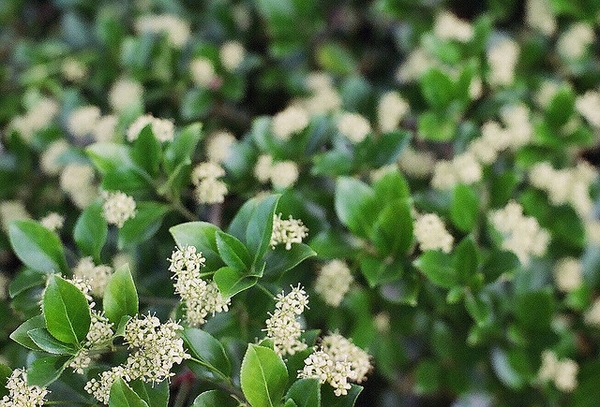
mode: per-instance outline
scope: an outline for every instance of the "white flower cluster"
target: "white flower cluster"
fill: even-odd
[[[213,317],[216,312],[225,312],[229,310],[230,299],[223,297],[214,281],[209,282],[201,278],[200,274],[200,270],[204,265],[205,260],[201,253],[196,251],[196,247],[192,246],[184,246],[186,247],[176,249],[169,260],[170,262],[169,271],[173,272],[175,281],[174,285],[175,291],[181,298],[184,303],[187,323],[193,326],[198,326],[206,323],[206,318],[210,313]]]
[[[550,350],[545,350],[542,354],[542,364],[538,373],[538,379],[543,382],[546,382],[551,380],[555,383],[556,388],[564,392],[572,392],[577,386],[577,375],[579,368],[578,364],[573,359],[565,358],[559,360],[554,352]]]
[[[584,320],[587,325],[593,326],[600,329],[600,298],[597,298],[589,309],[585,312],[584,316]]]
[[[188,40],[191,34],[189,24],[176,16],[169,14],[164,14],[162,15],[147,15],[139,17],[135,22],[135,28],[138,33],[165,33],[172,46],[176,48],[182,48]]]
[[[417,150],[410,147],[406,147],[400,156],[398,164],[403,173],[415,178],[424,178],[433,173],[435,167],[436,161],[434,154],[428,151]]]
[[[593,126],[597,129],[600,128],[600,92],[594,91],[589,90],[584,94],[576,98],[575,106],[578,113],[582,116]]]
[[[554,268],[554,279],[559,290],[567,293],[575,290],[582,284],[582,264],[578,259],[571,257],[566,257],[557,261],[557,262]]]
[[[85,257],[81,259],[73,270],[73,276],[89,285],[91,294],[98,298],[102,298],[104,293],[105,288],[114,270],[110,266],[104,265],[96,266],[91,257]]]
[[[273,216],[273,229],[270,242],[271,247],[274,248],[279,244],[285,244],[286,250],[290,250],[293,243],[302,243],[302,239],[308,236],[308,229],[300,220],[293,219],[291,214],[287,220],[281,219],[281,213]]]
[[[283,291],[275,297],[276,303],[274,314],[269,313],[269,318],[265,321],[266,327],[267,337],[273,340],[275,352],[281,356],[292,355],[299,351],[306,349],[307,345],[302,341],[301,336],[304,331],[300,323],[297,318],[301,315],[308,306],[308,296],[302,287],[299,285],[293,288],[286,296]]]
[[[325,114],[339,110],[341,103],[341,98],[336,90],[333,86],[331,78],[328,74],[320,72],[314,72],[309,74],[306,80],[307,88],[313,93],[303,101],[304,106],[311,116],[321,114]]]
[[[270,181],[275,189],[285,189],[294,185],[299,176],[299,170],[298,166],[295,162],[290,160],[274,162],[272,157],[268,154],[260,155],[254,168],[254,174],[259,182],[264,183]]]
[[[64,139],[60,139],[51,143],[43,152],[40,158],[40,166],[43,172],[48,175],[58,175],[61,171],[64,166],[60,161],[61,156],[68,150],[69,146],[68,142]]]
[[[116,131],[119,119],[116,115],[105,115],[100,118],[97,122],[93,133],[94,139],[98,142],[110,142],[114,140],[116,135]]]
[[[92,310],[91,313],[91,321],[90,328],[86,336],[86,341],[83,347],[78,352],[68,365],[77,373],[84,374],[84,369],[88,368],[91,363],[92,359],[90,355],[90,351],[100,349],[109,346],[112,342],[114,336],[113,325],[102,313]]]
[[[44,217],[40,220],[40,224],[48,229],[52,231],[57,231],[63,227],[65,218],[61,215],[55,212],[50,212]]]
[[[561,57],[570,60],[578,60],[584,56],[588,48],[595,41],[595,34],[592,26],[586,23],[579,22],[572,25],[564,32],[560,36],[556,44],[557,51]]]
[[[520,52],[519,45],[513,40],[509,38],[505,38],[494,43],[487,53],[487,57],[489,69],[488,80],[491,86],[508,86],[513,84],[514,80],[516,63],[517,64]]]
[[[110,107],[117,112],[123,112],[133,106],[137,106],[142,104],[143,92],[144,90],[142,85],[136,81],[123,76],[113,84],[109,92],[108,99]]]
[[[219,179],[225,175],[225,172],[223,168],[214,162],[204,162],[196,166],[192,172],[191,178],[192,182],[195,186],[195,191],[194,195],[198,203],[203,204],[214,204],[223,202],[228,191],[227,186],[224,182]]]
[[[417,47],[410,53],[406,59],[398,69],[395,76],[397,81],[401,83],[408,83],[419,79],[429,69],[437,65],[436,61],[422,48]]]
[[[61,65],[61,72],[64,78],[69,81],[74,82],[78,82],[82,80],[87,74],[87,70],[85,66],[81,62],[74,58],[66,58]]]
[[[304,362],[304,368],[298,372],[298,378],[314,378],[319,380],[321,384],[327,382],[333,387],[335,396],[346,395],[351,386],[349,381],[360,383],[366,379],[366,375],[371,369],[370,356],[363,350],[355,345],[349,340],[338,334],[330,334],[322,339],[320,348],[307,357]]]
[[[447,11],[442,11],[437,14],[433,29],[435,37],[446,40],[455,40],[461,42],[468,42],[473,38],[474,32],[473,27],[467,22],[460,19],[453,14]]]
[[[233,72],[240,66],[244,59],[245,55],[245,50],[242,44],[237,41],[228,41],[222,45],[219,51],[219,56],[222,64],[225,69],[230,72]]]
[[[70,163],[62,171],[59,182],[61,189],[66,192],[78,208],[83,209],[93,201],[97,195],[97,191],[93,184],[94,178],[94,170],[90,165],[82,163]]]
[[[550,240],[550,235],[546,230],[540,227],[537,221],[534,217],[528,217],[523,215],[523,207],[514,201],[510,201],[504,208],[490,212],[490,220],[496,230],[503,235],[502,247],[506,250],[513,252],[519,259],[522,264],[527,265],[531,255],[540,256],[545,253]]]
[[[545,35],[550,36],[554,34],[557,28],[557,23],[556,18],[553,12],[550,0],[527,0],[525,15],[527,25],[538,30]]]
[[[102,373],[98,379],[93,378],[85,384],[85,390],[101,402],[107,405],[112,385],[119,377],[128,382],[138,379],[150,383],[158,383],[172,376],[171,370],[174,364],[179,364],[190,357],[184,350],[183,341],[180,337],[178,332],[184,328],[172,321],[162,324],[157,317],[148,315],[141,317],[135,317],[129,320],[125,328],[124,337],[125,342],[131,352],[125,363]]]
[[[10,127],[18,132],[26,142],[30,142],[37,131],[44,129],[48,126],[59,111],[59,104],[53,99],[45,97],[39,100],[28,110],[26,114],[14,117],[11,122]]]
[[[156,118],[150,114],[146,114],[146,115],[138,117],[129,127],[127,131],[127,139],[131,142],[137,139],[142,129],[148,125],[151,125],[152,132],[157,140],[161,142],[172,141],[175,135],[175,130],[174,123],[170,120]]]
[[[319,294],[326,303],[335,307],[339,306],[354,280],[349,268],[345,262],[339,259],[335,259],[322,266],[319,271],[318,276],[315,282],[315,292]]]
[[[203,57],[198,57],[193,59],[190,63],[190,71],[193,82],[197,85],[201,87],[208,88],[212,86],[218,78],[216,74],[215,69],[212,62],[208,59]]]
[[[280,140],[287,141],[295,134],[299,133],[307,127],[309,123],[309,114],[301,105],[289,105],[287,108],[273,116],[271,125],[272,131],[275,137]]]
[[[441,190],[447,190],[452,189],[457,183],[472,184],[479,181],[482,176],[482,170],[481,166],[474,155],[470,152],[466,152],[456,156],[451,160],[441,160],[436,163],[434,169],[434,173],[430,184],[435,188]]]
[[[49,392],[45,387],[33,386],[29,386],[27,383],[27,374],[25,370],[19,369],[15,369],[11,374],[5,386],[9,393],[0,400],[0,407],[32,407],[43,406],[45,401],[46,396]]]
[[[571,204],[581,218],[586,219],[591,215],[594,204],[589,194],[590,185],[597,179],[597,171],[593,166],[584,161],[580,161],[576,167],[559,170],[555,170],[550,163],[546,162],[537,163],[531,169],[529,173],[529,178],[531,185],[546,192],[552,205]]]
[[[429,214],[417,215],[414,225],[414,235],[422,251],[431,250],[441,250],[447,254],[451,251],[454,240],[453,236],[447,231],[444,223],[437,214],[430,213]]]
[[[3,231],[8,231],[10,223],[17,220],[21,220],[30,219],[30,216],[26,209],[24,205],[21,201],[13,200],[9,200],[5,201],[0,201],[0,219]]]
[[[359,143],[363,141],[372,130],[369,121],[363,116],[357,113],[346,112],[341,114],[337,121],[337,128],[339,132],[353,143]]]
[[[231,151],[232,146],[234,146],[236,142],[235,136],[231,133],[227,131],[220,131],[215,133],[207,140],[206,147],[206,154],[209,161],[214,163],[219,164],[225,161],[228,157]]]
[[[101,116],[101,111],[97,106],[89,105],[88,106],[84,106],[74,109],[69,116],[67,122],[67,126],[70,133],[77,138],[82,138],[92,134],[95,130],[97,124]]]
[[[410,109],[409,104],[402,98],[398,92],[391,91],[384,94],[379,100],[377,114],[379,129],[383,132],[389,132],[395,130],[399,124],[406,115]]]
[[[120,191],[111,192],[103,191],[102,196],[104,200],[103,207],[103,217],[106,219],[107,223],[115,225],[119,228],[122,228],[127,220],[134,218],[136,214],[136,202],[132,197]]]

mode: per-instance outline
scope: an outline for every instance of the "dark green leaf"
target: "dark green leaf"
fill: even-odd
[[[29,349],[36,350],[41,350],[41,348],[34,343],[31,339],[28,334],[29,331],[34,329],[45,328],[46,324],[43,315],[38,315],[31,318],[24,322],[14,331],[10,334],[10,338],[14,341],[23,346]]]
[[[180,115],[186,120],[195,120],[204,118],[207,115],[213,104],[213,97],[211,93],[208,89],[200,88],[196,88],[188,91],[185,95],[180,106]]]
[[[237,271],[243,273],[248,271],[252,263],[252,258],[243,243],[233,236],[219,230],[216,233],[216,241],[218,250],[221,257],[225,264]]]
[[[269,248],[273,227],[273,219],[275,211],[280,195],[270,195],[258,203],[250,216],[247,228],[245,232],[245,241],[251,256],[253,256],[252,266],[256,266],[260,260],[262,260],[266,252]]]
[[[77,353],[76,347],[71,344],[63,343],[52,336],[46,328],[35,328],[30,330],[26,333],[34,343],[41,349],[49,353],[59,355],[73,355]]]
[[[129,147],[125,145],[114,143],[96,143],[86,147],[86,152],[97,169],[103,174],[123,168],[128,168],[133,166],[133,163],[130,157],[129,151]]]
[[[491,322],[492,314],[492,306],[489,297],[481,293],[474,294],[469,291],[465,296],[465,305],[468,312],[478,325],[482,326],[486,326]]]
[[[301,243],[292,245],[291,250],[286,250],[284,246],[280,245],[271,250],[267,251],[265,258],[266,266],[264,272],[265,275],[279,275],[293,268],[306,259],[318,255],[315,251],[305,244]]]
[[[128,265],[126,264],[117,269],[110,278],[106,286],[103,299],[103,309],[106,316],[116,327],[124,316],[133,316],[137,315],[139,306],[138,301],[138,294]]]
[[[46,322],[46,327],[52,336],[62,342],[70,344],[77,344],[85,340],[91,321],[90,309],[85,295],[73,284],[56,275],[51,275],[43,295],[42,311]]]
[[[148,407],[163,407],[168,406],[169,396],[169,380],[164,380],[157,384],[144,382],[139,379],[128,383],[129,385],[134,392],[140,396],[148,405]]]
[[[192,407],[236,407],[239,405],[237,401],[230,396],[224,393],[217,390],[210,390],[202,393],[194,400]]]
[[[33,269],[48,273],[55,272],[69,273],[62,244],[58,236],[53,232],[47,229],[37,222],[30,220],[19,220],[10,224],[9,229],[9,235],[11,246],[17,256],[24,264]]]
[[[10,393],[9,392],[5,385],[6,384],[8,379],[11,375],[12,373],[12,369],[4,364],[0,362],[0,398],[6,396]]]
[[[124,167],[111,170],[105,173],[101,185],[104,190],[110,191],[114,191],[118,190],[131,195],[146,195],[152,193],[153,190],[152,181],[146,173],[141,168],[133,167]]]
[[[215,272],[213,279],[217,285],[221,294],[225,297],[231,297],[242,291],[243,291],[255,285],[258,280],[258,277],[250,275],[246,273],[238,271],[229,267],[222,267]]]
[[[494,281],[499,277],[505,273],[510,273],[520,265],[520,262],[514,253],[506,251],[501,251],[493,250],[483,265],[482,271],[486,281],[490,282]]]
[[[523,379],[512,365],[507,354],[504,350],[498,348],[494,348],[491,353],[491,361],[494,372],[501,382],[507,386],[514,389],[520,389],[525,385],[525,381]]]
[[[377,215],[376,211],[372,209],[376,206],[376,200],[374,191],[367,185],[357,179],[346,177],[340,177],[336,183],[335,196],[335,210],[338,217],[342,223],[348,227],[352,232],[361,237],[368,238],[371,234],[372,228]]]
[[[322,406],[333,407],[352,407],[354,406],[359,395],[362,391],[363,387],[355,384],[351,384],[351,388],[346,396],[339,396],[339,397],[334,394],[333,389],[330,385],[326,384],[321,386]]]
[[[215,338],[208,333],[200,329],[194,328],[185,328],[182,335],[185,344],[193,358],[198,360],[202,366],[212,372],[217,374],[221,379],[228,378],[231,372],[231,365],[226,353],[221,343]]]
[[[434,112],[424,112],[419,116],[417,125],[418,129],[418,136],[426,140],[437,141],[449,141],[455,138],[456,134],[456,124],[449,118],[442,114]]]
[[[361,273],[365,276],[370,287],[374,287],[383,283],[393,281],[399,278],[402,274],[403,270],[402,266],[399,262],[387,263],[386,261],[374,256],[367,256],[361,259],[360,265]]]
[[[51,383],[58,379],[64,370],[71,357],[65,356],[53,356],[42,356],[33,361],[27,368],[27,381],[29,385],[34,385],[42,387],[46,387]]]
[[[77,221],[73,233],[75,242],[80,250],[84,255],[91,256],[98,262],[100,259],[100,253],[107,239],[108,228],[107,223],[103,216],[103,210],[101,202],[94,202],[84,209]]]
[[[318,50],[316,58],[321,68],[332,73],[342,75],[348,75],[357,71],[357,64],[353,56],[350,51],[340,44],[331,42],[323,44]]]
[[[418,364],[415,373],[415,392],[422,394],[433,393],[439,390],[441,382],[442,373],[440,364],[433,360],[429,359],[425,359]]]
[[[197,145],[203,136],[202,127],[202,123],[192,123],[183,129],[166,148],[164,154],[164,160],[165,168],[169,174],[172,174],[175,169],[180,163],[191,159],[194,155]]]
[[[216,242],[216,234],[219,229],[217,226],[206,222],[187,222],[171,227],[169,230],[175,241],[178,247],[182,248],[185,246],[195,246],[198,252],[202,252],[205,262],[206,268],[210,270],[215,270],[221,267],[223,263],[218,252],[218,248]]]
[[[279,406],[287,385],[288,373],[285,364],[277,354],[271,349],[253,344],[249,344],[241,365],[241,387],[244,394],[249,403],[254,407],[275,407]]]
[[[459,184],[453,189],[452,199],[450,209],[450,217],[455,225],[461,230],[467,232],[471,231],[476,226],[479,209],[479,198],[475,192],[467,185]]]
[[[554,312],[554,298],[551,290],[538,290],[520,295],[516,298],[515,305],[515,315],[524,327],[530,330],[537,331],[549,330]]]
[[[141,202],[136,205],[136,213],[134,218],[128,220],[124,223],[123,227],[119,229],[119,236],[118,243],[120,248],[136,243],[149,240],[159,229],[165,215],[171,209],[168,205],[152,202]]]
[[[410,189],[408,183],[402,174],[399,171],[395,170],[387,173],[381,178],[374,182],[373,187],[376,199],[378,200],[381,207],[384,207],[389,202],[404,198],[405,199],[410,197]]]
[[[431,282],[445,288],[451,288],[457,284],[458,280],[455,269],[452,264],[452,257],[449,255],[440,251],[434,251],[430,250],[425,252],[413,262],[414,266],[426,275]]]
[[[36,270],[29,269],[25,269],[18,273],[11,281],[9,287],[9,294],[11,298],[13,298],[22,292],[33,287],[46,285],[47,274]]]
[[[423,75],[420,82],[423,95],[430,106],[438,109],[445,108],[453,100],[455,93],[455,86],[452,80],[443,72],[437,68],[432,68]]]
[[[405,254],[412,247],[413,237],[413,221],[411,213],[411,204],[409,200],[405,198],[390,200],[383,201],[388,203],[379,214],[373,228],[373,243],[382,256],[397,256]]]
[[[293,400],[298,407],[320,407],[321,403],[320,384],[318,379],[301,379],[294,382],[291,386],[286,395],[286,398]]]
[[[149,124],[140,131],[137,139],[133,143],[130,152],[132,161],[138,166],[152,176],[156,176],[159,170],[159,166],[162,158],[162,152],[160,144],[156,138],[152,131],[152,126]]]
[[[459,282],[466,285],[470,285],[474,280],[474,278],[478,270],[478,257],[477,248],[472,237],[467,236],[455,247],[455,251],[453,259],[453,264],[456,271],[456,275]]]
[[[109,401],[109,407],[149,407],[147,403],[135,392],[134,392],[122,378],[118,378],[112,385],[110,390]]]

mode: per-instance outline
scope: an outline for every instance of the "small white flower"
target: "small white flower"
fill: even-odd
[[[353,143],[359,143],[365,139],[372,130],[369,121],[363,116],[357,113],[343,113],[337,121],[337,127],[339,132]]]
[[[187,22],[174,15],[168,14],[161,15],[147,15],[139,17],[135,22],[135,28],[138,33],[165,33],[172,46],[176,48],[182,48],[188,40],[191,34],[190,26]]]
[[[0,401],[0,406],[5,407],[31,407],[44,406],[45,398],[49,392],[45,387],[33,386],[29,386],[27,383],[27,372],[22,369],[16,369],[11,374],[6,384],[6,388],[9,392],[9,394],[4,396]]]
[[[86,136],[92,134],[101,116],[101,110],[96,106],[83,106],[72,111],[68,119],[68,128],[71,134],[77,138],[81,138]]]
[[[474,32],[473,27],[467,22],[460,19],[450,12],[442,11],[437,14],[434,26],[434,32],[435,36],[441,39],[454,40],[461,42],[468,42],[473,38]]]
[[[4,231],[8,231],[9,226],[12,221],[30,219],[30,216],[26,209],[24,205],[21,201],[13,200],[8,200],[6,201],[0,201],[0,220],[2,224],[2,228]]]
[[[454,240],[453,236],[448,232],[442,220],[435,214],[431,213],[418,216],[414,224],[414,235],[422,251],[431,250],[441,250],[447,254],[451,251]]]
[[[295,162],[291,161],[281,161],[273,164],[270,171],[270,179],[272,184],[275,189],[284,189],[289,188],[294,185],[297,180],[299,176],[299,171],[298,166]]]
[[[106,219],[107,223],[115,225],[121,229],[126,221],[135,217],[136,213],[136,204],[134,199],[130,196],[120,191],[114,192],[104,192],[103,195],[105,201],[103,205],[103,217]]]
[[[273,229],[270,244],[273,249],[279,244],[285,244],[286,250],[290,250],[293,243],[301,243],[303,238],[308,237],[308,228],[299,220],[293,219],[290,214],[289,219],[285,220],[281,220],[281,213],[273,217]]]
[[[56,231],[62,228],[64,223],[65,217],[55,212],[51,212],[41,219],[40,218],[40,223],[49,230]]]
[[[80,279],[89,285],[91,294],[98,298],[102,298],[107,284],[114,270],[110,266],[104,265],[96,266],[91,257],[85,257],[81,259],[73,270],[73,274],[74,278]]]
[[[211,61],[206,58],[194,58],[190,63],[190,71],[192,78],[192,80],[196,85],[207,88],[211,86],[211,85],[217,78],[214,67]]]
[[[271,176],[271,171],[273,163],[273,160],[271,156],[267,154],[259,156],[256,164],[254,168],[254,174],[258,181],[262,183],[268,182]]]
[[[408,103],[403,99],[398,92],[391,91],[384,94],[379,101],[377,114],[379,127],[382,132],[389,132],[395,130],[400,122],[408,112],[410,108]]]
[[[560,36],[556,44],[557,50],[560,56],[566,59],[575,60],[582,58],[590,45],[595,41],[595,35],[592,26],[586,23],[579,22],[572,25],[564,32]]]
[[[220,60],[224,67],[227,71],[232,72],[236,70],[240,65],[243,61],[245,56],[245,50],[243,46],[237,41],[228,41],[222,45],[219,51]]]
[[[227,131],[221,131],[214,134],[208,139],[206,147],[206,154],[209,161],[214,163],[219,164],[225,161],[228,157],[231,151],[231,147],[235,145],[236,141],[235,136],[231,133]]]
[[[563,292],[570,292],[575,290],[582,284],[582,266],[579,260],[571,257],[567,257],[559,260],[555,266],[554,271],[554,276],[556,284],[559,290]]]
[[[492,86],[510,86],[514,81],[514,71],[519,57],[520,51],[518,44],[513,39],[505,38],[493,44],[487,53],[488,64],[490,68],[488,80]]]
[[[144,91],[143,86],[137,81],[124,77],[122,77],[113,84],[109,92],[109,103],[112,109],[117,112],[123,112],[133,106],[141,105]]]
[[[175,131],[174,124],[171,120],[155,118],[153,115],[147,114],[136,119],[129,127],[127,131],[127,139],[131,142],[137,139],[141,130],[150,124],[153,133],[156,139],[161,142],[172,141],[175,135]]]
[[[307,111],[299,105],[292,105],[273,116],[271,125],[273,133],[277,139],[287,141],[295,134],[299,133],[307,127],[309,122],[309,116]]]
[[[275,310],[265,322],[266,326],[267,337],[273,340],[275,351],[281,356],[292,355],[299,351],[306,349],[307,345],[300,338],[303,332],[302,326],[297,319],[304,311],[308,306],[308,297],[302,287],[299,284],[298,287],[292,287],[292,290],[286,296],[284,292],[277,294]]]
[[[58,175],[64,166],[60,161],[61,156],[68,150],[69,144],[64,139],[60,139],[51,143],[42,154],[40,158],[40,165],[43,172],[48,175]]]
[[[339,306],[354,280],[346,263],[337,259],[329,262],[320,268],[317,278],[315,282],[315,292],[317,292],[327,304],[335,307]]]

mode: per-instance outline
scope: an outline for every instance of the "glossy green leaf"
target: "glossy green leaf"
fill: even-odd
[[[491,322],[492,314],[492,305],[489,297],[481,293],[474,294],[468,291],[465,296],[465,305],[468,312],[478,325],[482,326],[486,326]]]
[[[554,298],[551,290],[540,290],[526,293],[519,295],[515,300],[515,315],[524,327],[531,330],[545,330],[550,329],[550,326],[554,312]]]
[[[104,174],[101,185],[104,190],[111,191],[120,191],[130,195],[150,195],[153,191],[152,179],[142,169],[132,166],[130,167],[123,167],[108,171]]]
[[[238,271],[229,267],[222,267],[217,270],[213,276],[213,280],[217,285],[221,294],[225,297],[231,297],[242,291],[243,291],[255,285],[258,280],[258,277],[250,275],[247,273]]]
[[[298,407],[317,407],[321,406],[321,399],[320,384],[317,379],[299,379],[291,385],[286,395],[286,398],[293,400]]]
[[[467,232],[471,231],[476,226],[479,210],[479,198],[475,192],[468,185],[459,184],[453,189],[452,198],[450,209],[450,217],[453,223],[461,230]]]
[[[95,167],[103,174],[123,168],[128,168],[133,166],[133,163],[130,157],[129,151],[129,147],[125,145],[114,143],[96,143],[86,147],[86,152],[92,161]]]
[[[335,210],[338,217],[342,223],[348,227],[352,232],[361,237],[369,237],[375,220],[377,215],[376,211],[373,210],[376,204],[375,194],[373,190],[361,181],[353,178],[345,177],[340,177],[336,183],[335,196]]]
[[[41,356],[34,360],[27,368],[27,381],[29,385],[34,385],[42,387],[46,387],[51,383],[58,379],[64,370],[71,357],[52,355],[50,356]]]
[[[200,394],[194,401],[191,407],[237,407],[239,404],[235,399],[228,395],[218,390],[209,390]]]
[[[156,176],[158,174],[160,163],[162,159],[162,152],[160,144],[156,138],[152,131],[152,126],[149,124],[140,131],[137,139],[133,143],[130,152],[132,161],[139,167],[152,176]]]
[[[430,112],[428,111],[423,113],[419,116],[417,125],[418,131],[417,131],[420,138],[433,141],[440,142],[453,140],[456,136],[456,124],[449,118],[447,116],[437,112]]]
[[[69,344],[77,344],[85,340],[91,321],[90,309],[85,295],[73,284],[56,275],[51,275],[43,295],[42,310],[46,323],[46,327],[52,336],[62,342]]]
[[[142,242],[150,239],[159,229],[165,215],[169,212],[170,208],[168,205],[152,202],[141,202],[136,204],[136,213],[134,218],[128,220],[124,223],[123,227],[119,229],[118,243],[121,248],[136,243]]]
[[[413,219],[411,213],[411,204],[409,200],[405,198],[388,201],[388,203],[379,214],[373,228],[373,243],[381,255],[386,256],[390,255],[395,256],[403,255],[411,249],[413,241]]]
[[[325,384],[321,386],[321,394],[322,406],[333,407],[352,407],[354,406],[359,395],[362,391],[363,387],[355,384],[351,384],[351,388],[348,390],[348,394],[344,396],[336,396],[333,391],[333,389],[329,384]]]
[[[148,407],[164,407],[168,405],[170,395],[169,388],[169,380],[164,380],[157,384],[144,382],[139,379],[128,383],[131,389],[142,399],[148,404]]]
[[[375,256],[366,256],[360,260],[360,269],[363,275],[366,279],[370,287],[374,287],[386,282],[394,281],[402,275],[403,270],[402,265],[398,262],[389,263]]]
[[[460,283],[467,285],[471,284],[478,270],[479,265],[477,248],[472,237],[467,236],[455,247],[453,260],[453,264],[456,271],[456,275]]]
[[[208,89],[200,88],[196,88],[194,89],[190,89],[184,96],[180,106],[180,115],[186,120],[194,120],[203,119],[209,112],[214,102],[213,96]]]
[[[429,250],[422,254],[413,262],[414,266],[422,272],[432,283],[445,288],[451,288],[458,283],[458,280],[455,269],[452,264],[452,257],[449,255],[440,251]]]
[[[10,393],[9,392],[5,385],[6,384],[8,379],[11,375],[12,373],[12,369],[4,364],[0,362],[0,398],[6,396]]]
[[[124,316],[133,316],[137,315],[139,306],[138,301],[138,294],[130,271],[128,265],[123,265],[116,270],[110,278],[106,286],[103,299],[103,309],[106,316],[116,327]]]
[[[11,298],[13,298],[22,292],[33,287],[44,286],[48,275],[45,273],[36,270],[28,269],[24,269],[15,276],[11,281],[9,285],[9,294]]]
[[[202,123],[192,123],[183,129],[165,149],[163,161],[168,174],[172,174],[179,164],[184,161],[189,160],[193,157],[198,144],[203,137],[202,127]]]
[[[37,222],[30,220],[18,220],[10,224],[9,229],[9,235],[11,246],[17,256],[24,264],[33,269],[48,273],[55,272],[69,273],[69,269],[67,265],[63,247],[61,242],[57,234],[47,229]]]
[[[288,373],[285,365],[282,359],[271,349],[253,344],[249,344],[241,365],[241,387],[245,397],[253,407],[275,407],[279,406],[287,385]]]
[[[253,258],[252,264],[255,265],[262,259],[269,248],[273,227],[273,218],[280,195],[270,195],[262,200],[257,204],[250,217],[245,233],[245,241],[250,254]]]
[[[306,259],[318,255],[312,248],[305,244],[301,243],[299,244],[293,244],[290,250],[286,250],[284,246],[280,245],[271,250],[268,250],[265,256],[265,262],[266,266],[264,272],[265,275],[279,275],[293,268]]]
[[[100,261],[100,253],[107,239],[108,228],[107,223],[103,215],[103,210],[101,202],[94,202],[84,209],[77,221],[73,233],[74,239],[79,249],[84,255],[93,257],[95,261]]]
[[[423,95],[430,106],[439,109],[446,107],[453,100],[455,93],[453,81],[443,72],[437,68],[431,68],[422,77],[420,83]]]
[[[357,64],[354,57],[348,49],[340,44],[338,43],[330,42],[322,45],[317,51],[316,58],[321,68],[335,74],[346,75],[351,74],[357,71]]]
[[[59,355],[73,355],[77,353],[77,349],[74,345],[61,342],[52,336],[46,328],[35,328],[28,331],[27,334],[34,343],[41,349],[49,353]]]
[[[494,372],[503,384],[510,388],[517,389],[521,389],[525,384],[524,380],[512,364],[507,354],[507,352],[499,348],[494,348],[490,354],[491,356],[491,362]]]
[[[219,254],[226,265],[237,271],[244,273],[249,269],[252,263],[252,259],[245,245],[233,236],[218,230],[216,233],[216,242]]]
[[[128,385],[122,378],[118,378],[112,385],[110,389],[109,402],[109,407],[149,407],[147,403],[135,392]]]
[[[373,183],[373,189],[376,197],[379,202],[381,207],[383,207],[389,202],[401,199],[405,199],[410,197],[410,188],[407,181],[399,171],[395,170],[389,172]]]
[[[28,349],[35,350],[41,350],[41,348],[33,342],[31,338],[29,337],[28,332],[35,329],[45,328],[46,324],[43,315],[38,315],[29,319],[24,322],[16,329],[10,334],[10,338],[14,341]]]
[[[219,379],[228,378],[231,372],[231,365],[227,355],[223,346],[217,339],[205,331],[195,328],[185,328],[181,335],[187,348],[192,356],[196,360],[188,361],[188,365],[191,362],[200,364],[204,369],[208,369],[211,373],[216,373]]]
[[[178,247],[182,248],[185,246],[195,246],[198,252],[202,252],[202,254],[205,259],[205,265],[208,270],[215,270],[221,267],[223,263],[219,254],[216,242],[216,234],[219,229],[218,227],[207,222],[187,222],[171,227],[169,230],[175,241]]]

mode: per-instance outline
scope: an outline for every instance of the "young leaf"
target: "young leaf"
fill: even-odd
[[[479,209],[479,198],[475,192],[467,185],[459,184],[454,188],[450,210],[450,217],[455,225],[461,230],[467,232],[471,231],[476,226]]]
[[[55,272],[69,273],[62,244],[58,236],[53,232],[44,227],[36,221],[28,220],[18,220],[10,224],[9,229],[9,235],[11,246],[17,256],[24,264],[33,269],[48,273]]]
[[[138,313],[138,294],[130,271],[128,265],[124,265],[117,269],[110,278],[105,289],[103,301],[103,309],[107,318],[116,326],[120,322],[122,317],[127,315],[133,317]]]
[[[43,295],[42,309],[46,323],[46,327],[52,336],[62,342],[69,344],[77,344],[85,340],[91,321],[90,308],[84,294],[73,284],[56,275],[51,275]]]
[[[147,403],[135,392],[134,392],[122,378],[118,378],[112,385],[110,390],[109,401],[109,407],[149,407]]]
[[[377,215],[377,211],[373,210],[376,205],[375,193],[370,187],[357,179],[346,177],[340,177],[336,183],[335,196],[335,210],[337,215],[341,222],[349,228],[352,232],[361,237],[368,238]]]
[[[451,256],[445,253],[438,251],[428,250],[416,259],[413,263],[414,266],[426,275],[431,282],[439,286],[446,288],[453,288],[458,282],[456,271],[452,264]]]
[[[258,280],[257,276],[250,275],[246,273],[238,271],[229,267],[222,267],[214,273],[213,279],[217,285],[221,294],[225,297],[231,297],[242,291],[243,291],[255,285]]]
[[[262,259],[269,247],[273,226],[273,219],[275,211],[280,195],[270,195],[259,202],[250,217],[248,225],[245,234],[246,244],[253,259],[252,265],[257,265],[258,261]]]
[[[75,242],[82,253],[88,256],[92,256],[96,261],[100,261],[100,253],[107,239],[108,228],[107,223],[102,214],[103,210],[100,202],[94,202],[84,209],[76,222],[73,234]]]
[[[68,361],[71,359],[67,356],[60,356],[52,355],[50,356],[42,356],[33,361],[27,368],[27,381],[29,385],[36,385],[42,387],[46,386],[58,379],[64,370]]]
[[[76,347],[70,344],[64,343],[58,340],[52,336],[46,328],[35,328],[28,331],[27,334],[34,343],[41,349],[49,353],[59,355],[73,355],[77,353]]]
[[[194,400],[192,407],[238,407],[238,402],[230,396],[223,393],[217,390],[210,390],[202,393]]]
[[[226,353],[221,343],[215,338],[208,333],[200,329],[194,328],[187,328],[182,332],[182,337],[193,358],[197,359],[203,367],[223,378],[229,377],[231,370],[231,365]]]
[[[28,334],[29,331],[34,329],[41,328],[45,328],[46,324],[43,315],[37,315],[24,322],[15,330],[10,334],[10,338],[14,341],[28,349],[35,350],[41,350],[41,348],[32,341]]]
[[[177,245],[181,248],[185,246],[195,246],[198,252],[202,252],[203,257],[205,257],[205,264],[207,269],[212,270],[219,268],[224,264],[218,252],[218,248],[216,242],[216,232],[220,229],[216,226],[206,222],[187,222],[171,227],[169,230]]]
[[[138,166],[152,176],[156,176],[158,173],[162,153],[160,143],[153,134],[151,125],[149,124],[141,130],[137,138],[133,143],[130,152],[132,161]]]
[[[285,398],[293,400],[298,407],[317,407],[321,406],[321,399],[320,384],[317,379],[301,379],[294,382],[289,389]]]
[[[253,344],[249,344],[241,365],[241,378],[240,376],[242,390],[249,403],[254,407],[275,407],[279,406],[287,384],[288,374],[285,364],[279,356],[271,349]]]
[[[251,257],[247,249],[242,242],[233,236],[218,230],[216,233],[216,242],[219,253],[223,261],[230,267],[242,273],[248,271],[251,265],[252,261]]]
[[[123,247],[150,239],[158,230],[166,213],[170,210],[168,205],[152,202],[139,202],[136,207],[136,213],[135,217],[127,221],[119,231],[118,242],[119,247]]]

